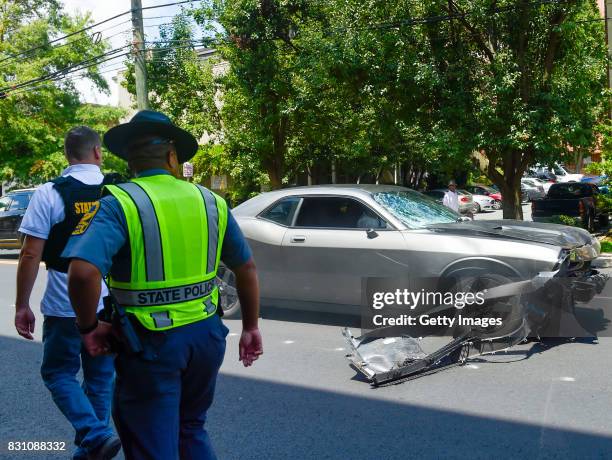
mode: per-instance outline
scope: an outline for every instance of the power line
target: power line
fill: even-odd
[[[97,65],[98,64],[119,57],[117,56],[101,61],[96,60],[99,59],[114,54],[115,54],[131,45],[125,45],[102,54],[74,64],[72,64],[64,68],[58,70],[50,74],[26,81],[18,84],[0,88],[0,94],[17,89],[24,86],[58,76],[65,75],[68,71],[83,65],[96,61],[91,66]]]
[[[14,59],[18,57],[22,57],[27,54],[63,40],[87,31],[121,17],[133,13],[131,9],[124,12],[108,18],[78,30],[29,49],[17,54],[0,59],[0,63],[10,59]],[[203,0],[183,0],[164,4],[151,6],[140,8],[141,11],[166,7],[202,1]]]
[[[119,53],[132,45],[128,44],[114,49],[102,54],[71,65],[46,75],[41,76],[15,85],[0,88],[0,98],[4,97],[8,94],[12,94],[21,89],[28,88],[47,81],[57,81],[79,71],[94,67],[106,62],[121,58],[130,55],[130,52]],[[199,43],[199,41],[178,40],[177,42],[186,43],[190,44],[175,46],[168,46],[152,48],[147,48],[144,52],[151,52],[168,50],[193,48],[193,44]],[[167,43],[163,40],[159,42],[153,41],[148,43]]]

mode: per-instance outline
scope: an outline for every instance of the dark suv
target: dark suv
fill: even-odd
[[[22,190],[16,190],[9,192],[4,196],[0,197],[0,249],[20,249],[22,241],[21,235],[18,232],[21,222],[35,189],[24,189]]]

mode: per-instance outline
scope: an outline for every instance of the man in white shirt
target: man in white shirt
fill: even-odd
[[[75,316],[67,291],[67,264],[60,256],[64,246],[79,220],[89,212],[94,213],[97,208],[95,204],[99,198],[104,177],[100,170],[102,156],[100,136],[89,127],[79,126],[70,130],[65,139],[65,154],[70,166],[63,171],[62,176],[39,187],[34,194],[26,211],[19,230],[25,237],[17,272],[17,283],[15,324],[18,334],[32,341],[36,319],[30,307],[30,297],[42,259],[47,264],[48,281],[40,307],[44,316],[43,331],[43,357],[41,375],[57,406],[76,430],[74,459],[109,459],[114,457],[120,449],[120,442],[109,425],[111,399],[114,376],[114,365],[112,356],[91,357],[82,346],[81,337],[75,321]],[[78,382],[76,377],[81,366],[83,370],[83,384]],[[103,287],[102,296],[108,295]],[[98,310],[103,308],[101,300]]]
[[[455,212],[459,212],[459,203],[458,194],[456,190],[457,188],[456,182],[452,179],[448,184],[448,191],[444,194],[443,201],[442,200],[443,205],[455,211]]]

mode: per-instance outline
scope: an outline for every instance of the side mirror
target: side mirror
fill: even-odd
[[[378,235],[378,234],[374,229],[370,228],[366,230],[366,234],[368,239],[373,239],[379,236]]]

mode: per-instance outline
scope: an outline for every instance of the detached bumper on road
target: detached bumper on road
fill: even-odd
[[[408,329],[399,335],[396,327],[376,329],[355,338],[348,328],[343,329],[343,334],[349,346],[350,352],[347,357],[353,367],[361,373],[375,386],[419,377],[451,366],[463,364],[471,354],[475,355],[492,353],[510,348],[530,336],[541,337],[576,337],[591,336],[575,318],[574,301],[589,302],[596,295],[602,292],[610,276],[589,268],[579,271],[570,270],[569,256],[557,271],[541,272],[532,279],[504,284],[484,291],[485,303],[473,317],[490,315],[496,312],[505,312],[507,323],[496,330],[486,331],[477,327],[457,327],[448,334],[451,341],[433,353],[426,354],[421,347],[422,339],[413,337]],[[450,306],[437,306],[418,316],[431,316],[454,307]],[[510,302],[509,298],[516,298],[517,302]],[[385,329],[390,333],[385,337]]]

